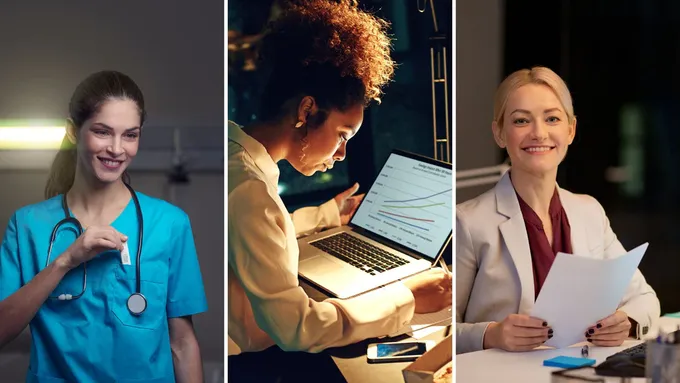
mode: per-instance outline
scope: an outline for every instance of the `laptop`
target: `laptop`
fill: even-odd
[[[334,297],[348,298],[388,284],[431,268],[436,264],[452,238],[452,164],[400,150],[393,150],[356,211],[347,225],[321,232],[298,240],[300,255],[298,274],[304,279]]]

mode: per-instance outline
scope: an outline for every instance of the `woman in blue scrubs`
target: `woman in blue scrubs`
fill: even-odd
[[[20,209],[11,217],[0,248],[0,348],[11,341],[30,324],[32,338],[31,357],[26,382],[202,382],[202,364],[191,316],[206,311],[207,305],[189,218],[182,210],[163,201],[132,190],[126,170],[137,153],[145,115],[144,99],[141,91],[129,77],[116,71],[94,73],[78,86],[70,102],[66,136],[52,166],[46,188],[46,200]],[[68,216],[76,218],[83,230],[81,234],[73,220],[57,225]],[[138,256],[140,233],[142,251]]]

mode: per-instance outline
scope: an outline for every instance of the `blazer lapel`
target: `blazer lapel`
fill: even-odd
[[[578,201],[568,192],[558,187],[559,197],[569,222],[573,254],[581,256],[589,256],[590,249],[588,245],[588,235],[586,231],[586,224],[582,223],[580,218]]]
[[[510,172],[508,170],[498,183],[495,189],[497,208],[497,212],[509,218],[508,220],[499,225],[501,234],[516,268],[521,286],[521,294],[519,306],[519,314],[530,314],[534,304],[535,298],[535,290],[531,255],[528,236],[515,191],[509,176]]]

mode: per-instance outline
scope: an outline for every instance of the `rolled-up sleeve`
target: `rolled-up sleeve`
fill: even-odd
[[[341,226],[340,215],[336,201],[332,199],[319,206],[306,207],[298,209],[290,214],[296,233],[297,238],[313,234],[324,229],[328,229]]]
[[[347,345],[367,338],[386,335],[397,330],[412,318],[415,304],[412,292],[401,283],[396,283],[384,288],[346,300],[333,299],[317,302],[308,297],[299,284],[297,272],[298,254],[297,247],[291,249],[289,238],[296,235],[285,225],[289,216],[268,193],[264,181],[249,180],[236,187],[229,195],[228,205],[229,265],[242,286],[250,303],[255,320],[259,328],[269,335],[278,346],[285,350],[319,352],[326,348]]]

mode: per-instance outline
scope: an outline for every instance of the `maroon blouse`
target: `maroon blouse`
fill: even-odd
[[[533,268],[535,292],[535,298],[537,297],[558,252],[572,254],[572,248],[570,232],[570,225],[566,214],[560,201],[558,192],[556,188],[549,207],[549,215],[551,220],[553,233],[553,242],[551,247],[544,231],[542,221],[527,203],[517,194],[521,211],[524,219],[528,236]]]

